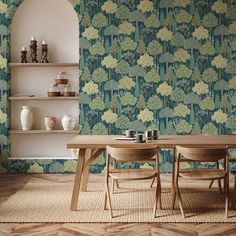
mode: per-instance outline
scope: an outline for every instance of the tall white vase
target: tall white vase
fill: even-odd
[[[21,118],[21,122],[22,130],[30,130],[32,128],[33,122],[33,115],[32,111],[31,106],[22,106],[22,109],[20,117]]]

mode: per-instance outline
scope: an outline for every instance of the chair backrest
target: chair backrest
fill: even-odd
[[[106,147],[107,151],[108,154],[113,158],[118,161],[128,161],[133,162],[137,161],[146,160],[150,159],[157,155],[157,151],[158,151],[157,145],[152,145],[154,146],[144,147],[140,147],[132,148],[124,147],[108,146]]]
[[[218,160],[223,159],[227,156],[228,152],[227,147],[222,148],[211,148],[199,147],[195,148],[189,147],[178,146],[177,145],[176,150],[177,155],[181,154],[180,155],[187,159],[195,161],[200,161],[198,162],[205,161],[214,162]]]

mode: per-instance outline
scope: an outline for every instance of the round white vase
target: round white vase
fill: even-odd
[[[33,115],[31,106],[22,106],[22,110],[20,115],[22,130],[30,130],[32,128],[33,122]]]
[[[62,126],[64,130],[73,130],[75,126],[75,122],[76,122],[75,118],[71,117],[73,116],[68,115],[64,115],[62,119]]]
[[[46,130],[53,130],[55,128],[56,124],[56,117],[47,117],[43,118],[45,119],[45,124]]]

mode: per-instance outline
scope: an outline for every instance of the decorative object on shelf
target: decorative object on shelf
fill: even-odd
[[[71,96],[75,96],[75,93],[73,88],[69,82],[68,84],[66,84],[64,89],[63,96],[67,97]]]
[[[23,130],[30,130],[32,128],[33,122],[33,118],[32,107],[30,106],[22,106],[22,110],[20,116],[21,123],[22,129]]]
[[[65,88],[65,84],[57,84],[58,86],[59,92],[60,90],[60,95],[63,96],[64,88]]]
[[[42,47],[42,54],[40,62],[43,63],[49,63],[49,62],[47,58],[48,54],[48,43],[47,45],[45,41],[42,41],[42,45],[41,43]]]
[[[75,126],[76,121],[75,118],[71,117],[73,116],[68,115],[64,115],[62,119],[62,126],[64,130],[73,130]]]
[[[30,45],[29,45],[31,53],[31,62],[34,63],[38,63],[37,56],[37,41],[35,37],[32,37],[30,41]]]
[[[65,71],[61,71],[63,72],[59,72],[57,75],[57,79],[56,77],[55,81],[58,85],[59,84],[67,84],[68,82],[67,75]]]
[[[55,82],[54,84],[51,84],[48,91],[48,95],[49,97],[60,96],[61,94],[59,90],[58,86]]]
[[[33,94],[25,94],[19,93],[17,94],[16,94],[12,97],[35,97],[35,95]]]
[[[56,117],[45,117],[44,120],[45,120],[45,124],[46,130],[51,130],[55,129],[56,123]]]
[[[21,52],[21,63],[27,63],[28,62],[27,59],[27,51],[26,47],[22,47]]]
[[[55,82],[58,86],[59,90],[61,94],[59,95],[63,96],[63,94],[65,86],[68,82],[67,75],[65,71],[61,71],[63,72],[59,72],[56,77]]]

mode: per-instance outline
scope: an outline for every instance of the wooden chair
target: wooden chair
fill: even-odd
[[[107,201],[108,199],[108,204],[111,217],[113,217],[112,209],[110,192],[109,185],[109,176],[114,180],[140,180],[157,178],[157,185],[155,195],[155,200],[153,216],[156,217],[157,204],[159,201],[159,205],[161,209],[161,185],[159,169],[159,159],[157,153],[158,153],[158,149],[156,145],[154,146],[144,147],[141,146],[133,148],[121,147],[111,146],[107,146],[106,150],[107,150],[106,166],[105,183],[106,187],[105,194],[104,209],[107,209]],[[115,169],[110,169],[110,160],[112,157],[115,161],[128,162],[136,162],[143,161],[141,162],[147,161],[153,158],[155,156],[156,165],[154,170],[150,169],[139,168]]]
[[[232,203],[232,209],[235,209],[235,204],[236,198],[235,200],[236,196],[236,171],[231,171],[231,173],[234,177],[234,186],[233,190]]]
[[[232,176],[233,174],[234,180],[234,184],[233,191],[232,200],[231,198],[232,202],[231,200],[232,206],[232,208],[235,209],[236,194],[236,171],[234,170],[235,171],[231,171]],[[230,159],[229,157],[229,163],[232,163],[236,162],[236,158],[235,157],[231,157]]]
[[[225,193],[225,217],[227,218],[228,214],[229,200],[229,177],[228,156],[228,152],[227,148],[190,148],[178,146],[176,148],[175,168],[174,183],[173,199],[172,204],[172,209],[174,209],[175,205],[176,196],[177,194],[180,209],[183,217],[185,218],[183,207],[182,200],[179,189],[179,183],[178,185],[179,176],[185,178],[193,180],[216,180],[223,179],[225,184],[224,183]],[[215,163],[219,160],[224,160],[224,169],[218,169],[196,168],[180,169],[181,156],[192,161],[201,162],[215,162]]]

